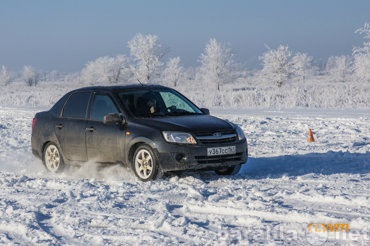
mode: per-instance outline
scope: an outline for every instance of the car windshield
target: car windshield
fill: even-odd
[[[199,108],[186,98],[177,92],[173,90],[163,89],[144,89],[120,92],[119,96],[126,110],[136,117],[157,117],[176,116],[191,115],[204,114]]]

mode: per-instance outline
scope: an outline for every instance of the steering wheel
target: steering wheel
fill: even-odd
[[[171,113],[176,111],[177,107],[174,105],[172,105],[166,108],[167,112]]]

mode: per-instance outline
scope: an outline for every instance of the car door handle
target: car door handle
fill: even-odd
[[[89,127],[85,129],[87,130],[85,131],[94,132],[95,130],[95,128],[93,127]]]
[[[62,129],[64,127],[63,124],[59,124],[55,126],[59,129]]]

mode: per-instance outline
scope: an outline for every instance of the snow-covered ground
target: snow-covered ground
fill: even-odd
[[[118,165],[102,168],[90,163],[78,170],[72,168],[63,174],[53,175],[46,173],[40,161],[32,156],[30,148],[31,123],[34,113],[43,108],[12,108],[0,107],[0,245],[174,245],[178,244],[193,245],[246,245],[251,244],[288,245],[341,245],[345,244],[370,245],[370,111],[320,110],[308,110],[304,109],[284,111],[212,109],[211,113],[238,123],[244,130],[249,140],[250,159],[237,176],[230,177],[219,177],[211,172],[201,173],[184,173],[178,176],[173,175],[154,182],[143,183],[136,180],[130,171]],[[348,224],[348,232],[323,232],[323,226]],[[306,142],[308,128],[312,128],[316,142],[311,143]]]

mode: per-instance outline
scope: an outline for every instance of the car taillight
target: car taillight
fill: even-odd
[[[37,119],[35,118],[33,118],[32,123],[32,130],[34,130],[34,127],[37,121]]]

